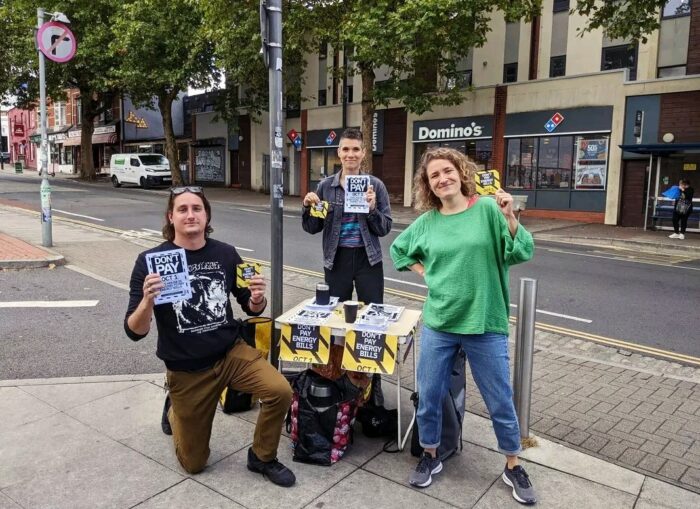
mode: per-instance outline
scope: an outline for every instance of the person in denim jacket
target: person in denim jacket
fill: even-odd
[[[316,192],[309,192],[303,199],[302,227],[307,232],[313,234],[323,231],[322,239],[325,279],[331,294],[343,301],[352,299],[353,285],[357,295],[357,299],[366,303],[383,303],[384,280],[381,248],[379,238],[388,234],[392,226],[391,212],[388,193],[382,180],[370,175],[370,184],[366,197],[369,207],[369,214],[344,213],[345,189],[345,175],[360,175],[361,165],[366,153],[359,129],[346,129],[339,140],[338,154],[343,169],[335,175],[327,177],[319,183]],[[327,214],[325,218],[311,216],[310,208],[322,201],[327,201],[329,205]]]

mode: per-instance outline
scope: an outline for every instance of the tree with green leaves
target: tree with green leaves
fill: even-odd
[[[201,88],[216,80],[218,72],[214,65],[212,42],[205,37],[202,7],[204,3],[197,0],[139,0],[123,4],[113,24],[113,39],[109,47],[111,51],[119,55],[123,64],[115,71],[119,85],[127,92],[134,103],[149,107],[155,96],[163,121],[166,157],[169,161],[174,184],[179,186],[182,182],[172,116],[172,105],[182,91],[186,91],[188,87]]]
[[[0,19],[6,20],[3,47],[0,54],[3,61],[0,96],[14,95],[20,107],[36,106],[39,95],[38,56],[34,40],[38,7],[43,7],[47,13],[62,12],[70,19],[70,28],[79,43],[75,58],[62,65],[46,60],[46,75],[47,95],[56,100],[63,99],[67,88],[79,88],[81,100],[81,147],[80,176],[87,179],[95,179],[95,170],[92,155],[92,138],[95,120],[112,106],[112,99],[120,93],[113,79],[113,70],[121,65],[118,57],[106,50],[112,37],[111,27],[118,7],[122,2],[118,0],[5,0],[0,5]]]

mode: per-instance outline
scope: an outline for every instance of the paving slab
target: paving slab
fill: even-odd
[[[0,492],[0,509],[23,509],[13,501],[11,499]]]
[[[564,472],[573,473],[577,476],[636,496],[640,492],[645,476],[594,457],[568,448],[542,438],[537,438],[538,446],[530,448],[524,451],[521,457],[529,461]]]
[[[132,381],[128,382],[111,382],[72,384],[65,383],[53,385],[48,385],[22,386],[21,390],[30,394],[56,409],[63,411],[95,401],[106,397],[130,388],[142,383],[141,381]]]
[[[242,509],[242,506],[214,491],[191,479],[187,479],[182,482],[137,505],[132,509],[172,509],[176,508],[199,509]]]
[[[635,505],[635,509],[685,509],[695,507],[700,507],[700,495],[666,483],[647,477],[644,482],[637,504]]]
[[[428,491],[420,491],[389,481],[381,476],[359,470],[354,472],[311,503],[307,505],[307,509],[332,508],[355,509],[363,509],[375,507],[385,509],[402,509],[424,507],[432,509],[447,509],[455,506],[437,500],[429,495]]]
[[[0,434],[0,478],[3,492],[21,506],[36,509],[83,509],[130,507],[156,494],[181,481],[183,477],[93,430],[65,414],[59,414],[34,422]]]
[[[57,409],[45,403],[28,393],[17,387],[0,387],[0,415],[3,416],[0,420],[0,435],[8,431],[27,423],[45,418],[58,412]]]
[[[457,507],[470,508],[484,495],[501,473],[505,464],[505,460],[503,455],[466,443],[462,451],[446,460],[443,465],[443,471],[434,477],[432,485],[422,491],[434,498]],[[402,486],[408,487],[408,480],[410,473],[414,470],[418,460],[406,450],[399,454],[382,453],[364,466],[364,470],[386,478]]]
[[[343,479],[347,477],[358,468],[347,461],[341,461],[329,467],[292,462],[291,442],[283,436],[278,451],[279,461],[291,468],[296,476],[297,482],[292,488],[284,488],[276,486],[264,479],[262,475],[247,471],[247,449],[242,450],[211,467],[206,468],[202,473],[197,475],[197,481],[211,488],[225,496],[250,509],[267,509],[271,507],[282,507],[289,509],[304,507],[320,496]]]
[[[123,440],[136,435],[146,428],[152,427],[154,423],[160,426],[160,422],[165,394],[162,388],[149,383],[142,382],[128,389],[115,393],[110,396],[67,410],[66,413],[83,423],[115,440]]]
[[[550,469],[528,462],[523,462],[537,492],[538,501],[535,507],[539,509],[554,508],[559,509],[569,507],[579,509],[599,509],[603,508],[626,509],[632,509],[635,505],[636,497],[628,493],[616,490],[575,476]],[[512,490],[499,478],[473,508],[478,509],[497,509],[523,507],[512,496]]]
[[[244,420],[217,411],[212,427],[212,433],[210,441],[210,455],[206,464],[212,467],[221,460],[240,450],[246,450],[252,443],[254,432],[254,425]],[[165,435],[162,431],[160,424],[160,413],[143,427],[139,433],[120,440],[120,442],[161,464],[186,476],[186,473],[180,465],[175,454],[172,436]]]

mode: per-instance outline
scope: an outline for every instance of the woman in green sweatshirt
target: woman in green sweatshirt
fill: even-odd
[[[428,287],[428,294],[424,307],[418,375],[419,404],[417,418],[421,446],[425,451],[409,481],[412,486],[427,487],[443,466],[435,453],[439,445],[442,420],[442,402],[447,391],[454,356],[461,347],[465,352],[474,378],[489,411],[500,450],[508,459],[502,478],[513,490],[514,499],[529,505],[536,501],[533,488],[524,469],[517,463],[520,449],[520,432],[512,400],[508,359],[508,321],[509,309],[508,266],[530,260],[535,247],[531,234],[519,224],[512,207],[513,197],[500,189],[494,198],[479,198],[475,191],[474,174],[477,168],[464,154],[448,148],[433,148],[423,155],[414,183],[416,207],[425,212],[398,237],[391,246],[391,256],[397,270],[411,270],[423,276]]]

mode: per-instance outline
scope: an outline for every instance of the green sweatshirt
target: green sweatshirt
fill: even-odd
[[[423,309],[423,318],[425,325],[434,330],[463,334],[481,334],[485,332],[508,333],[509,300],[508,271],[509,266],[529,260],[533,256],[534,244],[532,235],[520,224],[513,239],[510,234],[507,222],[495,201],[489,198],[481,198],[468,209],[455,215],[444,215],[434,209],[423,214],[395,239],[391,247],[391,256],[397,270],[406,270],[415,263],[422,263],[425,269],[425,281],[428,287],[428,296]]]

